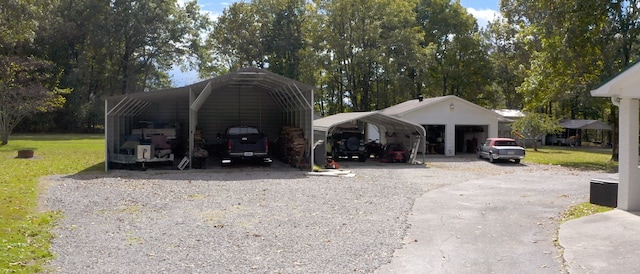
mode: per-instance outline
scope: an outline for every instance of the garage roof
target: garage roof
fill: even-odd
[[[440,102],[445,101],[450,99],[455,100],[467,105],[472,108],[480,109],[482,111],[493,114],[497,117],[502,117],[501,115],[457,96],[453,95],[448,95],[446,96],[434,97],[430,98],[418,99],[409,100],[404,102],[387,108],[382,110],[383,113],[394,116],[401,117],[406,114],[415,111],[423,109],[436,104]]]

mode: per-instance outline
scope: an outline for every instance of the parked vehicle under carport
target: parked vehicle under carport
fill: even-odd
[[[333,160],[337,160],[341,157],[346,157],[350,159],[354,156],[357,156],[359,161],[364,162],[369,158],[369,153],[366,146],[364,139],[364,134],[358,130],[340,130],[332,135],[332,147],[331,151]]]

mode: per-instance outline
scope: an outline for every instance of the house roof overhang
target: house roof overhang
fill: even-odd
[[[640,63],[636,62],[605,82],[597,88],[591,91],[591,95],[595,97],[629,98],[640,98],[640,76]]]

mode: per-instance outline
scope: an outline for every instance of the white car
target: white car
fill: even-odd
[[[483,144],[480,147],[478,151],[478,157],[482,159],[483,158],[487,158],[492,163],[497,160],[512,160],[516,163],[520,163],[520,162],[525,156],[525,149],[517,144],[516,140],[509,138],[487,138]]]

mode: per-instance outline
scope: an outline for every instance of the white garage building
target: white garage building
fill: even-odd
[[[391,115],[410,122],[421,125],[426,129],[427,141],[426,154],[442,154],[449,156],[465,153],[475,153],[478,146],[486,137],[498,137],[498,122],[501,116],[493,111],[475,104],[456,96],[451,95],[439,97],[414,99],[392,106],[381,111],[383,114]]]

